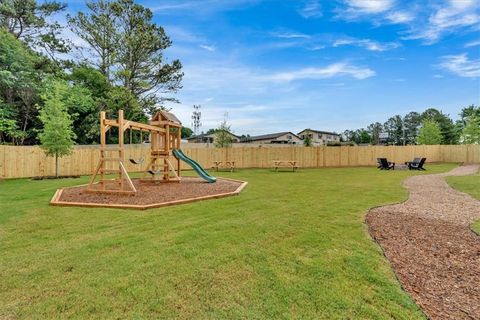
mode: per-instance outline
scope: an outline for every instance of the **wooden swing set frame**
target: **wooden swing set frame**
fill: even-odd
[[[151,146],[150,155],[150,159],[143,172],[140,182],[180,182],[181,177],[180,166],[180,159],[177,159],[177,168],[175,169],[170,160],[173,149],[180,149],[182,123],[171,113],[164,111],[158,111],[148,124],[140,123],[124,119],[124,110],[119,110],[117,119],[107,119],[104,110],[100,114],[100,156],[99,161],[86,190],[88,192],[97,193],[112,194],[135,195],[137,191],[125,167],[125,147],[124,138],[126,130],[133,130],[150,133],[150,140]],[[106,134],[113,127],[118,127],[118,145],[114,147],[109,147],[106,142]],[[115,173],[117,176],[114,180],[105,178],[108,173]],[[109,163],[116,163],[113,167],[106,165]],[[96,182],[99,175],[98,183]]]

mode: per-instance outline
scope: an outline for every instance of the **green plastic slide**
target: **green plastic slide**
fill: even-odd
[[[176,158],[181,160],[185,162],[191,166],[197,173],[197,174],[205,180],[210,183],[212,183],[216,182],[216,178],[211,176],[204,170],[202,166],[201,166],[194,160],[185,155],[180,149],[173,149],[173,154]]]

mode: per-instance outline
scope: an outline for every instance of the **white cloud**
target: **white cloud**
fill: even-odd
[[[323,45],[314,45],[310,47],[307,47],[308,50],[315,51],[321,50],[325,48],[327,46]]]
[[[303,7],[297,11],[300,15],[306,19],[311,18],[318,18],[322,16],[323,14],[321,8],[320,2],[317,0],[309,0]]]
[[[166,33],[174,42],[178,41],[196,43],[204,41],[206,41],[205,38],[186,29],[178,26],[171,25],[168,25],[164,26]]]
[[[166,14],[175,13],[179,11],[185,12],[188,11],[197,13],[200,12],[205,13],[228,10],[232,8],[247,6],[258,2],[261,0],[227,0],[229,1],[221,0],[166,0],[159,4],[157,0],[147,0],[142,4],[149,8],[156,14]]]
[[[380,52],[398,48],[401,44],[393,42],[385,43],[380,43],[376,41],[369,39],[342,38],[337,40],[333,44],[333,46],[336,47],[348,45],[352,45],[362,47],[370,51],[378,51]]]
[[[306,34],[295,32],[280,32],[278,33],[274,33],[272,34],[274,37],[286,39],[294,39],[298,38],[309,39],[312,37]]]
[[[480,46],[480,39],[476,40],[469,42],[467,44],[466,43],[464,47],[467,48],[471,47]]]
[[[346,0],[346,4],[349,6],[348,11],[351,13],[356,13],[354,12],[372,14],[384,12],[392,8],[394,4],[394,0]]]
[[[408,35],[402,38],[407,40],[418,39],[422,39],[428,44],[432,44],[436,42],[445,34],[452,33],[460,29],[476,26],[480,23],[480,16],[478,12],[480,8],[480,2],[476,2],[471,0],[451,0],[448,4],[437,8],[434,13],[430,15],[426,24],[413,25]]]
[[[350,76],[357,79],[365,79],[371,77],[375,75],[374,71],[368,68],[360,67],[346,63],[341,62],[339,63],[335,63],[322,68],[323,67],[317,67],[305,68],[297,71],[283,72],[277,73],[267,77],[269,79],[280,82],[284,81],[288,82],[297,80],[312,79],[324,79],[342,76]]]
[[[211,45],[200,45],[199,47],[210,52],[212,52],[216,51],[216,47]]]
[[[439,65],[442,68],[461,77],[465,77],[474,78],[480,77],[480,59],[476,59],[470,60],[465,52],[463,54],[443,56],[442,61]]]
[[[391,23],[398,24],[406,23],[411,21],[415,18],[413,14],[409,12],[405,11],[396,11],[388,13],[386,17]]]

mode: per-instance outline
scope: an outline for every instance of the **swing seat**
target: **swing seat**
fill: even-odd
[[[139,165],[139,164],[143,164],[145,160],[145,158],[137,159],[130,158],[129,161],[134,164]]]
[[[163,171],[161,170],[154,170],[156,171],[152,170],[148,170],[148,173],[152,174],[150,175],[155,175],[160,173],[161,172]]]

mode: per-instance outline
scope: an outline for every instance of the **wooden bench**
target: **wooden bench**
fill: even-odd
[[[221,169],[226,169],[230,171],[230,172],[234,172],[235,168],[235,162],[233,161],[214,161],[214,165],[211,168],[218,172]]]
[[[278,171],[279,168],[291,168],[294,173],[299,167],[297,165],[297,161],[289,160],[274,160],[274,167],[275,171]]]

